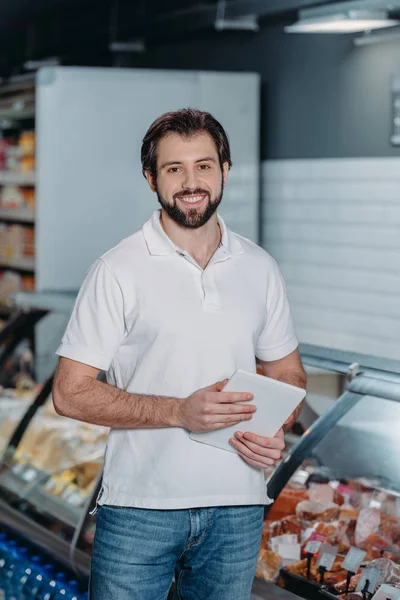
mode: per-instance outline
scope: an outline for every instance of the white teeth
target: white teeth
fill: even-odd
[[[204,196],[195,196],[191,197],[180,197],[180,199],[186,202],[191,203],[195,203],[203,199]]]

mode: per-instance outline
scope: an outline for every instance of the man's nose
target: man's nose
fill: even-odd
[[[185,177],[183,178],[182,185],[184,188],[192,190],[198,187],[197,176],[197,174],[195,170],[187,170],[185,173]]]

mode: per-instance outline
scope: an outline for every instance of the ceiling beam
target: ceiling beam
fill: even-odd
[[[153,27],[162,28],[168,27],[168,33],[173,34],[188,31],[196,31],[206,28],[214,27],[217,14],[217,1],[212,4],[195,4],[189,8],[176,11],[171,10],[160,15],[155,15],[151,22],[150,32]],[[320,5],[328,4],[338,0],[230,0],[226,1],[225,16],[226,19],[233,19],[242,17],[248,15],[253,15],[260,18],[270,17],[310,7],[314,7]]]

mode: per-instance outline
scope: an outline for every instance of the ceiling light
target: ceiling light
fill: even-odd
[[[352,33],[391,27],[399,24],[399,21],[388,18],[387,11],[372,11],[351,10],[341,13],[313,16],[311,11],[300,11],[298,23],[285,27],[285,32],[294,33]]]

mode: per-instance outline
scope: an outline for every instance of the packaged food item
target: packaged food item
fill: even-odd
[[[281,563],[281,559],[279,555],[271,551],[266,549],[262,549],[259,554],[257,564],[256,573],[256,577],[268,581],[276,581],[278,576]]]
[[[24,233],[23,248],[22,252],[24,256],[34,257],[35,253],[35,229],[32,227],[24,227]]]
[[[5,209],[24,209],[33,211],[35,206],[35,191],[33,187],[21,187],[8,185],[1,188],[0,191],[0,206]]]
[[[32,173],[35,169],[35,160],[34,156],[22,156],[19,162],[19,169],[21,173]]]
[[[6,169],[7,150],[11,143],[8,139],[2,136],[2,132],[0,130],[0,171],[2,171]]]
[[[326,522],[318,522],[314,523],[312,527],[306,529],[306,534],[304,537],[304,546],[306,545],[313,532],[323,535],[326,543],[334,546],[340,544],[344,538],[347,530],[347,523],[344,521],[338,521]]]
[[[285,487],[273,504],[268,514],[268,518],[271,520],[278,520],[288,516],[296,514],[296,506],[303,500],[308,500],[308,492],[305,490],[292,489],[288,487]]]
[[[378,581],[379,585],[386,583],[391,585],[400,589],[400,565],[396,564],[391,560],[387,558],[379,558],[369,563],[369,567],[378,569],[380,573]]]
[[[23,284],[21,275],[15,272],[11,271],[0,271],[0,303],[7,304],[9,300],[11,294],[18,292],[23,290]]]
[[[296,508],[296,514],[300,522],[305,526],[309,526],[309,524],[317,522],[330,522],[338,520],[340,512],[340,507],[333,503],[327,503],[317,502],[309,500],[306,500],[299,503]]]
[[[34,155],[35,151],[36,136],[34,131],[25,131],[20,135],[19,142],[19,146],[23,155]]]

